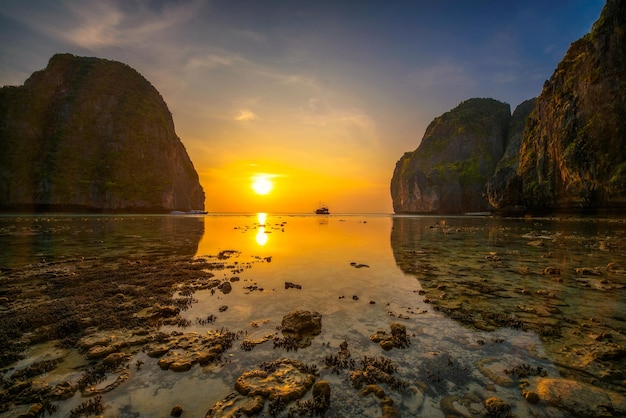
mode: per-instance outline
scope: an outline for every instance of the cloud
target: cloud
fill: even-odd
[[[202,69],[214,69],[220,67],[230,67],[238,63],[246,62],[240,55],[224,52],[219,53],[211,53],[201,56],[195,56],[190,59],[187,64],[187,69],[193,70]]]
[[[28,8],[24,7],[6,8],[2,13],[48,37],[90,50],[96,50],[108,47],[120,47],[151,40],[154,35],[173,26],[180,24],[195,16],[195,12],[203,3],[199,0],[184,1],[168,4],[160,8],[154,7],[152,2],[145,0],[120,1],[116,0],[85,1],[81,0],[65,0],[50,6]]]
[[[251,111],[246,109],[242,110],[240,110],[238,115],[235,118],[236,121],[250,121],[258,119],[258,116]]]

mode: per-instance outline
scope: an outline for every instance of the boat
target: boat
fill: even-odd
[[[329,209],[326,205],[322,205],[317,209],[316,208],[315,213],[318,214],[330,214]]]

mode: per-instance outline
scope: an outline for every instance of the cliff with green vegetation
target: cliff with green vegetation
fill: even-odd
[[[171,114],[159,92],[138,72],[123,63],[101,59],[60,54],[52,57],[45,69],[34,73],[19,87],[2,87],[0,93],[0,209],[26,211],[168,212],[174,210],[185,211],[204,208],[204,193],[193,165],[183,145],[175,132]]]
[[[492,175],[505,150],[511,115],[509,105],[492,99],[471,99],[462,103],[452,110],[434,119],[428,127],[419,146],[415,151],[407,153],[397,162],[391,182],[391,192],[394,211],[398,213],[453,213],[480,212],[489,210],[489,205],[483,194],[486,182]]]
[[[499,108],[494,101],[472,99],[431,122],[417,151],[405,154],[396,165],[391,184],[393,206],[396,213],[436,213],[493,210],[505,214],[575,211],[620,211],[626,208],[626,2],[619,0],[607,0],[601,15],[589,34],[572,44],[550,79],[546,81],[539,97],[520,104],[508,123],[504,107]],[[500,152],[499,144],[504,144],[505,151]]]
[[[545,84],[527,124],[521,145],[519,165],[517,173],[521,181],[522,195],[519,203],[531,211],[604,210],[622,209],[626,207],[626,2],[619,0],[608,0],[600,16],[589,34],[572,44],[550,79]]]

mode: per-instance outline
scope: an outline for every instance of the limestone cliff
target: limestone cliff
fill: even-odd
[[[522,185],[522,203],[530,210],[562,211],[566,210],[613,209],[626,208],[626,2],[621,0],[608,0],[600,16],[589,34],[572,44],[550,79],[546,82],[529,119],[522,141],[518,172]]]
[[[159,93],[143,76],[125,64],[102,59],[60,54],[52,57],[44,70],[34,72],[22,87],[2,87],[0,94],[0,208],[4,210],[35,210],[161,212],[204,208],[204,193],[193,165],[183,145],[175,132],[171,114]]]
[[[434,119],[428,127],[419,146],[415,151],[407,153],[397,162],[391,182],[391,192],[394,211],[398,213],[457,213],[486,211],[490,208],[483,195],[486,182],[493,175],[496,165],[504,153],[511,115],[509,105],[492,99],[471,99],[462,103],[452,110]]]
[[[522,199],[521,193],[522,189],[521,184],[521,180],[517,174],[517,170],[520,156],[520,148],[525,126],[529,116],[535,106],[536,98],[525,101],[517,106],[512,116],[507,139],[507,145],[504,154],[501,159],[497,164],[495,173],[488,181],[486,187],[486,197],[493,209],[502,213],[513,213],[523,209],[519,207]]]

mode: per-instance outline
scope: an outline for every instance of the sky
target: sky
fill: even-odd
[[[148,79],[162,95],[172,113],[176,131],[195,166],[206,195],[205,209],[211,212],[234,212],[311,213],[323,201],[333,213],[391,213],[390,181],[396,163],[404,152],[416,150],[430,121],[472,97],[489,97],[511,104],[511,111],[524,100],[538,96],[571,43],[588,33],[601,11],[605,0],[415,0],[411,1],[279,0],[0,0],[0,85],[21,85],[33,72],[44,68],[56,52],[124,61]]]

